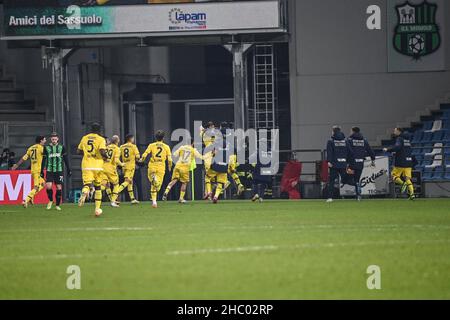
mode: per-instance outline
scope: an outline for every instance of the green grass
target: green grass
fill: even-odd
[[[450,299],[450,200],[420,200],[413,202],[402,200],[372,200],[359,203],[352,201],[338,201],[330,205],[320,201],[270,201],[260,204],[232,201],[214,205],[197,201],[183,206],[173,203],[160,203],[160,208],[155,210],[148,204],[134,206],[124,203],[119,210],[104,205],[104,212],[101,218],[94,218],[92,204],[81,208],[66,204],[61,212],[47,211],[40,205],[26,210],[20,207],[0,207],[0,299],[271,299]],[[66,270],[69,265],[78,265],[81,269],[81,290],[66,290]],[[381,290],[368,290],[366,269],[370,265],[378,265],[381,269]]]

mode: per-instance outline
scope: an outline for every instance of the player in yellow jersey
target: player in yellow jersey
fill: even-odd
[[[214,143],[215,135],[215,124],[211,121],[207,123],[206,129],[202,125],[200,128],[200,135],[202,139],[205,149],[204,155],[203,157],[204,161],[205,175],[205,188],[204,199],[210,198],[211,200],[212,188],[211,182],[207,173],[210,168],[213,156],[212,148]]]
[[[111,206],[116,207],[120,207],[116,201],[112,201],[113,197],[114,196],[118,195],[119,183],[119,177],[117,171],[118,166],[122,167],[125,165],[120,160],[120,156],[121,152],[119,147],[120,139],[118,135],[114,135],[111,140],[107,147],[107,158],[104,162],[103,167],[103,178],[102,185],[105,189],[108,196],[111,201]]]
[[[232,154],[229,159],[228,170],[228,174],[232,179],[235,183],[237,188],[237,194],[240,196],[245,189],[240,180],[239,176],[237,173],[237,168],[239,165],[237,161],[237,154]],[[230,181],[227,181],[225,188],[226,189],[231,185]]]
[[[27,209],[28,204],[33,202],[35,195],[41,191],[44,187],[45,182],[43,178],[43,166],[42,166],[44,158],[44,146],[46,142],[46,138],[42,136],[38,136],[35,140],[36,144],[28,148],[26,153],[18,162],[18,163],[13,165],[11,169],[15,170],[26,160],[30,159],[31,165],[31,172],[34,186],[25,199],[22,204]]]
[[[82,194],[79,201],[79,206],[83,206],[92,185],[95,187],[95,194],[94,198],[95,202],[95,214],[98,218],[102,213],[101,205],[102,199],[102,189],[101,191],[103,164],[107,157],[106,143],[105,138],[100,135],[101,127],[99,123],[92,123],[91,132],[83,137],[79,143],[77,153],[83,155],[82,164],[82,173],[83,185]]]
[[[153,208],[157,208],[157,195],[161,188],[163,182],[166,169],[166,160],[168,163],[168,168],[170,173],[172,166],[172,159],[170,147],[166,144],[163,141],[165,134],[163,130],[158,130],[155,135],[156,142],[150,144],[144,153],[142,157],[140,162],[143,163],[150,154],[150,160],[148,166],[148,178],[150,182],[150,190]]]
[[[173,171],[172,177],[171,181],[167,187],[163,196],[163,201],[166,201],[169,193],[172,187],[179,181],[181,182],[181,190],[180,194],[179,203],[186,203],[186,200],[184,198],[187,186],[190,180],[190,174],[192,162],[197,158],[199,159],[203,159],[203,156],[196,150],[192,142],[191,144],[187,144],[182,146],[174,152],[174,156],[178,158],[178,160]]]
[[[122,162],[124,163],[123,170],[124,177],[124,181],[117,190],[117,194],[112,196],[112,202],[116,202],[118,195],[126,188],[128,192],[130,198],[131,204],[139,204],[139,201],[135,199],[133,188],[133,181],[135,173],[136,166],[136,162],[140,160],[140,153],[135,143],[135,139],[134,135],[128,134],[125,139],[126,139],[126,143],[120,147],[121,155]]]

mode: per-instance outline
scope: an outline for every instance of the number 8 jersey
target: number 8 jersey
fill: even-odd
[[[103,170],[103,159],[101,155],[100,150],[106,150],[106,143],[105,138],[95,133],[90,134],[86,135],[82,138],[80,143],[78,149],[83,151],[82,170]]]
[[[136,165],[136,161],[140,159],[140,153],[136,145],[132,143],[128,143],[124,144],[120,147],[121,155],[122,162],[125,164],[123,168],[125,170],[134,170]]]

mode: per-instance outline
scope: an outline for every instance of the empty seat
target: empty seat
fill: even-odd
[[[434,158],[433,162],[429,165],[427,165],[425,166],[425,170],[430,168],[433,169],[439,167],[441,167],[443,164],[443,158],[442,154],[437,154],[439,155],[435,155]]]
[[[432,180],[433,176],[433,168],[425,168],[422,174],[422,180],[427,181],[428,181]]]
[[[414,133],[413,137],[411,142],[413,143],[417,143],[421,142],[423,134],[423,131],[421,130],[416,130]]]
[[[444,178],[444,171],[442,170],[435,170],[432,175],[431,179],[434,180],[443,180]]]
[[[413,146],[412,155],[416,156],[422,154],[422,148],[415,146]]]
[[[443,120],[443,124],[442,129],[444,130],[448,130],[446,131],[450,130],[450,119],[448,119],[444,121]]]
[[[443,110],[443,112],[442,119],[446,119],[449,120],[450,118],[450,109],[445,109],[447,110]]]
[[[430,140],[434,143],[443,141],[444,136],[445,132],[441,130],[439,131],[437,131],[433,133],[432,140]]]
[[[449,171],[450,167],[450,165],[447,169],[447,170],[444,175],[444,179],[446,180],[450,180],[450,169]]]
[[[447,130],[443,138],[443,142],[450,142],[450,129],[448,132]]]
[[[433,121],[430,129],[424,129],[428,131],[434,132],[442,130],[442,120],[436,120],[434,121]],[[427,125],[428,127],[428,124]]]
[[[433,156],[438,154],[442,154],[443,148],[443,143],[435,143],[431,152],[427,153],[424,154],[427,156]]]
[[[431,130],[433,126],[433,121],[424,121],[423,124],[423,130],[426,131],[431,131]]]
[[[419,160],[418,159],[419,163],[415,168],[418,170],[422,171],[424,170],[426,166],[430,166],[431,165],[433,161],[430,159],[422,159],[424,160]]]
[[[433,137],[433,132],[429,131],[425,131],[422,137],[421,142],[424,143],[431,142]]]

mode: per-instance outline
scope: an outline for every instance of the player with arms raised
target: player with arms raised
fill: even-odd
[[[83,185],[82,194],[79,201],[79,206],[83,206],[86,199],[89,194],[90,188],[93,184],[95,188],[95,194],[94,198],[95,202],[95,214],[98,218],[102,213],[101,205],[102,199],[102,189],[101,191],[103,164],[107,158],[106,143],[105,138],[100,135],[101,127],[99,123],[92,123],[91,132],[83,137],[79,143],[77,153],[83,155],[82,164],[82,173]]]
[[[28,204],[33,202],[35,195],[41,191],[44,187],[45,182],[43,178],[43,172],[44,150],[44,146],[46,142],[46,138],[43,136],[38,136],[35,140],[36,144],[29,147],[26,153],[18,162],[18,163],[13,165],[12,170],[16,170],[24,161],[30,159],[31,165],[31,173],[34,185],[33,189],[30,192],[22,203],[25,208],[27,208]]]
[[[163,141],[165,134],[163,130],[158,130],[155,135],[156,142],[149,145],[147,149],[143,154],[140,162],[143,163],[150,154],[150,160],[148,166],[148,178],[150,182],[150,189],[152,204],[152,208],[157,208],[157,195],[161,188],[164,179],[166,168],[166,160],[168,163],[168,168],[170,173],[172,166],[172,159],[170,147],[166,144]]]
[[[203,159],[203,156],[195,148],[193,144],[188,142],[187,144],[182,146],[174,152],[174,156],[178,158],[178,160],[176,164],[172,175],[172,179],[166,189],[162,199],[166,201],[169,193],[172,187],[179,181],[182,183],[181,188],[179,202],[183,204],[187,202],[184,198],[187,186],[190,180],[190,172],[192,163],[196,158]]]

